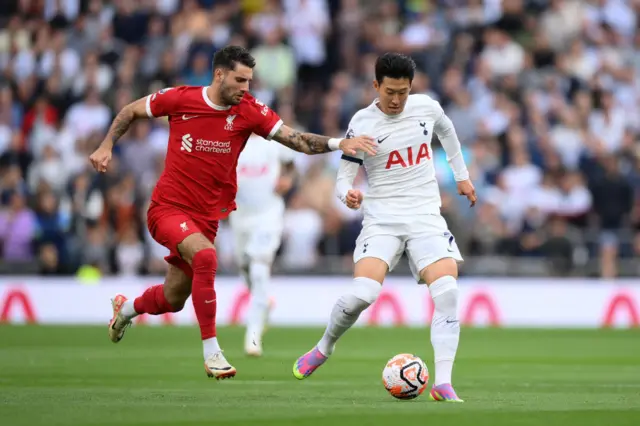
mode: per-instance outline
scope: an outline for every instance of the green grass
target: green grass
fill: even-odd
[[[413,401],[398,401],[388,395],[381,384],[381,371],[386,361],[396,353],[412,352],[421,356],[433,371],[429,332],[425,329],[354,329],[345,336],[334,357],[308,380],[296,381],[290,371],[296,357],[310,348],[321,335],[321,329],[271,329],[266,336],[266,356],[261,359],[246,359],[241,352],[243,331],[235,327],[218,331],[226,355],[239,371],[236,379],[217,382],[204,376],[197,328],[133,327],[119,346],[108,342],[105,327],[22,327],[0,326],[0,424],[9,426],[174,425],[297,425],[337,426],[342,425],[450,425],[454,426],[579,425],[640,425],[640,331],[607,330],[591,331],[561,330],[463,330],[454,376],[457,392],[467,401],[463,404],[430,403],[426,394]]]

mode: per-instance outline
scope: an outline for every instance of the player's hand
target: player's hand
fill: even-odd
[[[468,179],[463,181],[457,182],[457,186],[458,194],[465,196],[470,202],[472,207],[477,203],[477,197],[476,192],[474,186],[471,181]]]
[[[102,144],[98,148],[89,158],[91,163],[95,170],[102,173],[106,172],[108,164],[109,164],[112,158],[112,149]]]
[[[366,136],[358,136],[347,139],[342,139],[338,147],[347,155],[355,156],[358,151],[362,151],[370,155],[375,155],[377,151],[377,145],[375,141],[372,137]]]
[[[347,192],[346,199],[346,205],[351,209],[355,210],[359,209],[363,200],[363,194],[360,190],[352,189]]]

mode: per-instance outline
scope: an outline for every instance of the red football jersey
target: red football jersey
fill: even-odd
[[[267,139],[271,138],[283,123],[276,113],[247,93],[240,104],[228,107],[216,106],[207,96],[205,87],[181,86],[162,90],[148,96],[146,100],[146,110],[149,117],[168,116],[170,132],[164,170],[152,194],[152,201],[161,204],[170,204],[195,217],[208,220],[223,219],[236,208],[235,199],[237,188],[236,170],[238,158],[251,134],[255,133]]]

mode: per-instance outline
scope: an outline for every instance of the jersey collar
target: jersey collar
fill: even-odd
[[[207,86],[202,87],[202,96],[206,104],[210,107],[215,110],[222,111],[228,110],[232,107],[230,106],[220,106],[215,104],[211,101],[207,95],[206,90],[207,90]]]

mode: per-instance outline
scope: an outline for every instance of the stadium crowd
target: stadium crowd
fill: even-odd
[[[436,167],[443,193],[443,210],[464,256],[550,259],[555,273],[580,273],[580,267],[597,258],[597,273],[605,277],[617,276],[619,260],[640,256],[640,110],[640,1],[614,0],[168,0],[8,0],[0,5],[0,254],[6,271],[14,272],[19,265],[37,265],[41,274],[73,274],[80,268],[97,268],[104,274],[161,273],[165,249],[151,240],[144,221],[149,195],[162,169],[168,134],[167,120],[138,121],[118,146],[113,165],[104,176],[92,172],[87,159],[122,106],[147,94],[172,85],[209,85],[212,56],[217,48],[231,43],[249,47],[257,59],[252,93],[277,111],[287,124],[335,138],[345,134],[351,114],[373,101],[373,61],[381,51],[400,51],[411,55],[419,66],[413,92],[426,93],[439,100],[456,126],[481,202],[472,210],[455,192],[455,184],[443,153],[434,144]],[[311,269],[321,264],[324,256],[334,256],[347,267],[360,226],[360,214],[345,208],[334,195],[333,189],[340,153],[323,156],[297,156],[298,182],[287,197],[286,230],[278,262],[281,269]],[[229,230],[222,225],[217,242],[222,268],[233,268],[232,239]],[[364,174],[357,179],[366,192]]]

